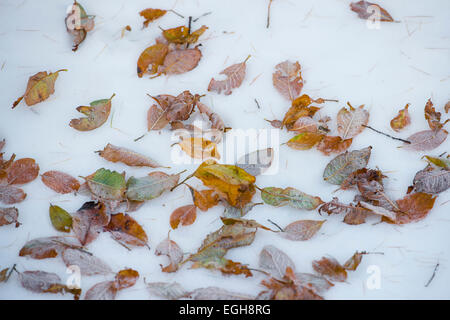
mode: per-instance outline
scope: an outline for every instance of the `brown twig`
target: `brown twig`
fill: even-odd
[[[269,0],[268,11],[267,17],[267,21],[266,28],[269,28],[270,24],[270,13],[271,5],[273,0]]]
[[[269,223],[270,222],[271,223],[278,228],[281,232],[285,232],[283,228],[282,228],[277,224],[269,219],[267,219]]]
[[[254,100],[257,105],[258,109],[262,109],[261,108],[256,98]]]
[[[404,142],[404,143],[411,144],[411,142],[407,140],[399,138],[394,137],[388,134],[375,129],[367,125],[365,125],[363,124],[362,126],[370,129],[378,133],[386,136],[392,139]]]
[[[429,287],[428,286],[432,281],[434,278],[437,271],[439,267],[439,262],[438,262],[435,267],[433,273],[431,277],[426,284],[425,287]]]

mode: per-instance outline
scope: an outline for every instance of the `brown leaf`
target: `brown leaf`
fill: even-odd
[[[199,37],[209,28],[203,25],[202,27],[191,33],[189,27],[181,26],[165,30],[163,30],[163,36],[169,43],[173,43],[178,45],[187,44],[193,44],[197,42]]]
[[[350,258],[344,263],[343,267],[347,270],[355,271],[361,262],[362,260],[363,255],[368,254],[365,252],[360,252],[356,251],[351,258]]]
[[[429,99],[426,104],[424,109],[425,119],[426,119],[431,130],[436,131],[442,128],[443,124],[440,123],[441,117],[441,113],[436,111],[431,100],[432,99]]]
[[[80,248],[72,239],[65,237],[43,237],[41,238],[37,238],[26,242],[19,252],[19,256],[28,256],[34,259],[42,259],[53,258],[61,254],[64,249],[69,248]]]
[[[352,138],[344,140],[339,136],[326,136],[317,144],[316,148],[324,154],[326,155],[330,155],[332,153],[341,153],[348,149],[351,146],[352,142]],[[305,116],[304,118],[300,118],[299,120],[303,119],[307,119]]]
[[[42,271],[25,271],[18,274],[22,287],[33,292],[40,293],[63,293],[68,292],[73,294],[75,300],[78,300],[82,290],[78,288],[72,289],[60,283],[62,282],[60,277],[54,273],[50,273]]]
[[[291,100],[291,101],[298,97],[302,89],[303,85],[303,80],[301,74],[301,67],[299,63],[295,62],[285,61],[275,66],[275,71],[272,78],[274,87],[278,90],[281,95],[287,99]]]
[[[137,63],[137,73],[140,78],[146,73],[153,74],[158,73],[158,68],[164,64],[164,61],[169,51],[168,45],[163,43],[157,43],[149,47],[144,50],[139,57]]]
[[[279,279],[283,279],[287,268],[295,269],[295,265],[294,263],[287,254],[272,245],[266,245],[261,251],[259,255],[259,266],[265,270],[269,271],[272,276]]]
[[[324,256],[321,260],[317,260],[313,261],[312,265],[314,270],[318,273],[328,278],[333,281],[344,282],[347,277],[347,273],[344,267],[340,265],[338,261],[331,257],[328,258]]]
[[[159,108],[155,105],[152,105],[149,109],[147,113],[147,123],[148,131],[155,130],[160,130],[164,128],[169,122],[166,117],[166,111],[164,111]]]
[[[197,107],[200,113],[202,113],[207,115],[211,124],[211,129],[215,129],[220,131],[224,131],[225,127],[224,123],[221,117],[207,106],[201,102],[197,102]]]
[[[439,129],[438,131],[428,130],[421,131],[416,133],[405,139],[411,142],[410,144],[404,144],[401,148],[418,151],[426,151],[435,149],[439,146],[446,140],[448,133],[445,129]]]
[[[14,223],[15,223],[16,228],[20,226],[20,224],[17,219],[18,219],[19,213],[18,214],[18,209],[14,207],[6,208],[1,208],[0,206],[0,226],[8,225]]]
[[[79,44],[83,42],[86,37],[88,31],[91,31],[94,27],[94,20],[95,16],[88,15],[82,6],[76,1],[74,1],[70,12],[67,12],[67,16],[65,20],[66,26],[67,31],[74,36],[74,43],[72,51],[77,51]]]
[[[113,238],[119,242],[123,242],[130,245],[137,246],[147,246],[148,238],[143,228],[138,222],[128,215],[121,213],[111,215],[110,223],[105,227],[105,230],[110,232]]]
[[[285,238],[294,241],[304,241],[308,240],[314,236],[318,231],[321,227],[325,220],[321,221],[311,220],[300,220],[291,223],[284,228],[284,231],[280,235]]]
[[[351,204],[347,205],[340,202],[336,196],[331,201],[324,204],[319,208],[319,213],[325,212],[329,215],[334,214],[345,214],[343,222],[350,225],[355,225],[364,223],[366,217],[371,211],[359,206],[355,206]]]
[[[436,198],[429,194],[421,192],[408,195],[401,199],[396,201],[400,212],[398,212],[394,223],[399,224],[404,224],[418,221],[424,219],[428,215],[429,211],[433,208]]]
[[[115,146],[109,143],[108,143],[106,147],[101,151],[99,151],[99,155],[105,159],[112,162],[121,162],[129,166],[142,167],[148,167],[155,168],[162,166],[152,159],[146,156],[140,154],[128,149],[120,147]]]
[[[393,130],[399,132],[411,123],[411,119],[408,110],[408,108],[410,104],[408,103],[403,109],[398,112],[398,115],[391,120],[390,125]]]
[[[167,10],[148,8],[139,12],[140,16],[142,16],[145,20],[143,24],[144,29],[145,28],[148,27],[149,23],[163,16],[167,13]]]
[[[166,255],[169,259],[170,264],[164,267],[161,265],[162,272],[167,272],[169,273],[177,271],[179,267],[179,265],[183,259],[183,252],[176,242],[168,237],[160,243],[155,250],[155,254],[158,256],[162,255]]]
[[[449,113],[450,109],[450,101],[449,101],[445,104],[444,109],[446,113]]]
[[[105,281],[97,284],[92,287],[87,291],[85,296],[84,299],[87,300],[114,300],[116,296],[117,292],[117,290],[115,286],[115,281]]]
[[[170,217],[170,224],[172,228],[173,229],[175,229],[179,226],[180,222],[182,226],[185,226],[190,225],[195,222],[196,218],[196,206],[194,205],[188,205],[180,207],[173,211]]]
[[[450,188],[450,171],[447,167],[446,163],[441,163],[445,166],[444,169],[438,168],[433,168],[430,164],[424,169],[417,172],[414,178],[413,183],[413,187],[414,191],[435,194],[443,192]],[[434,158],[438,161],[441,160]]]
[[[41,177],[43,183],[48,187],[56,192],[63,194],[72,193],[70,192],[76,191],[80,188],[80,184],[77,179],[68,174],[58,171],[46,171]]]
[[[103,227],[107,225],[109,221],[109,217],[106,212],[104,204],[100,203],[96,203],[91,201],[92,202],[86,202],[73,216],[73,224],[72,228],[76,236],[82,245],[84,246],[90,243],[96,239],[101,231]]]
[[[383,183],[383,178],[387,178],[386,177],[381,171],[377,169],[378,170],[363,168],[355,171],[348,176],[342,183],[340,188],[346,190],[344,189],[349,189],[355,186],[360,182],[365,182],[376,181],[380,184],[382,185]]]
[[[86,117],[76,119],[72,119],[68,125],[79,131],[88,131],[93,130],[103,125],[107,120],[109,116],[111,109],[111,102],[115,94],[114,94],[108,99],[102,99],[91,102],[89,106],[79,106],[76,110],[81,113],[85,115]]]
[[[115,289],[119,291],[130,287],[134,286],[136,282],[139,278],[139,274],[136,270],[130,269],[125,269],[118,272],[115,277],[114,284]]]
[[[25,158],[14,161],[8,170],[7,178],[8,184],[24,184],[32,181],[38,176],[39,172],[39,166],[34,159],[28,158]]]
[[[338,112],[337,119],[337,129],[340,136],[344,140],[353,138],[364,130],[364,125],[367,125],[369,118],[369,112],[366,110],[364,110],[364,105],[358,106],[360,107],[356,109],[351,106],[348,102],[349,110],[344,107]]]
[[[204,190],[198,191],[192,187],[188,185],[189,188],[191,192],[194,204],[196,207],[203,211],[207,211],[210,208],[216,206],[219,202],[219,195],[213,190]]]
[[[214,91],[220,94],[223,90],[225,95],[230,95],[233,89],[240,87],[245,77],[246,73],[246,63],[250,57],[250,54],[243,62],[232,65],[228,67],[219,73],[228,77],[224,80],[218,81],[212,78],[208,86],[208,91]]]
[[[195,68],[198,64],[202,56],[201,51],[197,48],[192,49],[182,49],[174,50],[168,53],[164,60],[163,65],[158,67],[158,74],[169,74],[167,75],[175,74],[181,74],[190,71]]]
[[[293,105],[287,112],[284,117],[282,123],[288,130],[291,130],[297,120],[303,117],[311,117],[311,119],[320,108],[319,107],[311,106],[297,105]]]
[[[368,181],[366,180],[360,180],[357,184],[359,192],[365,201],[377,206],[384,208],[388,210],[394,211],[398,210],[396,203],[387,195],[382,184],[375,180]]]
[[[359,18],[368,20],[367,19],[371,18],[375,19],[379,21],[393,22],[394,21],[390,14],[384,9],[377,4],[372,3],[365,1],[358,1],[360,2],[351,3],[350,6],[351,10],[357,13]]]

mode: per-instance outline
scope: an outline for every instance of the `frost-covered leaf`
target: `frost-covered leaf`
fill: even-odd
[[[139,273],[135,270],[128,268],[130,269],[125,269],[121,270],[115,275],[114,286],[117,290],[121,290],[134,286],[137,281],[139,278]]]
[[[331,201],[323,204],[319,209],[319,213],[325,212],[329,215],[334,214],[345,214],[344,221],[345,223],[353,225],[364,223],[366,216],[371,212],[366,209],[359,206],[355,206],[351,204],[344,204],[340,202],[336,196]]]
[[[172,228],[172,229],[176,229],[179,225],[185,226],[190,225],[195,222],[196,218],[196,208],[198,208],[194,205],[188,205],[180,207],[173,211],[170,217],[170,224]]]
[[[265,230],[274,232],[278,232],[271,229],[262,225],[256,221],[255,220],[251,220],[239,218],[228,218],[222,217],[219,219],[221,219],[224,225],[240,224],[245,227],[248,228],[260,228]]]
[[[384,208],[387,210],[393,211],[398,210],[398,208],[394,200],[391,199],[389,195],[385,192],[383,185],[379,182],[375,180],[368,181],[366,180],[362,180],[357,183],[358,189],[363,199],[373,205]]]
[[[15,223],[16,228],[20,226],[20,222],[19,224],[18,219],[19,214],[18,209],[14,207],[6,208],[1,208],[0,206],[0,226],[8,225],[14,223]]]
[[[35,180],[39,173],[39,166],[34,159],[28,158],[23,158],[17,160],[12,163],[7,172],[7,180],[8,184],[25,184]]]
[[[160,130],[164,128],[169,122],[166,117],[166,112],[162,110],[155,105],[152,105],[149,109],[147,113],[147,123],[148,131],[155,130]]]
[[[347,273],[344,267],[340,265],[338,261],[332,257],[324,257],[320,260],[313,261],[312,265],[314,270],[321,275],[324,276],[333,281],[344,282],[347,278]]]
[[[418,151],[426,151],[435,149],[439,146],[446,140],[448,133],[445,129],[441,129],[437,131],[430,130],[426,130],[418,132],[410,136],[406,139],[412,143],[408,144],[405,144],[401,147],[406,149]]]
[[[267,245],[261,250],[259,257],[259,266],[264,269],[270,272],[272,276],[279,279],[283,279],[285,275],[286,270],[288,267],[295,271],[295,264],[284,252],[277,248],[271,245]]]
[[[127,182],[126,186],[127,188],[126,195],[129,200],[138,201],[150,200],[160,196],[163,192],[172,188],[176,185],[179,179],[179,174],[175,174],[169,175],[163,172],[156,171],[151,173],[147,176],[139,178],[130,177]]]
[[[335,285],[332,283],[325,278],[321,276],[313,275],[315,274],[303,273],[295,273],[295,276],[298,282],[302,285],[307,287],[311,287],[313,290],[319,294],[323,293]]]
[[[119,242],[134,246],[147,246],[148,237],[141,225],[135,220],[127,214],[119,213],[111,215],[110,223],[105,227],[105,230],[110,232],[113,238]]]
[[[111,109],[111,102],[115,94],[114,94],[108,99],[102,99],[91,102],[89,106],[80,106],[76,108],[77,111],[85,115],[86,117],[76,119],[72,119],[68,125],[79,131],[88,131],[93,130],[103,125],[107,120],[109,116]]]
[[[441,113],[436,111],[431,100],[432,99],[429,99],[426,104],[424,109],[425,119],[426,119],[431,130],[436,131],[440,130],[445,123],[443,124],[440,122],[441,118]]]
[[[344,107],[338,112],[337,119],[337,130],[341,138],[344,140],[353,138],[364,130],[364,126],[362,125],[367,125],[369,118],[369,112],[366,110],[364,110],[364,105],[359,106],[359,108],[353,108],[348,102],[349,110]]]
[[[253,176],[257,176],[264,172],[271,166],[274,156],[274,152],[272,148],[266,148],[249,153],[243,156],[237,160],[236,165],[244,170],[248,173]]]
[[[48,171],[42,174],[41,178],[43,183],[48,187],[56,192],[63,194],[70,193],[76,191],[80,188],[80,184],[77,179],[76,179],[70,175],[63,172],[57,171]]]
[[[281,236],[287,239],[294,241],[304,241],[308,240],[314,236],[318,231],[326,220],[321,221],[313,220],[300,220],[291,223],[284,228],[284,232],[280,233]]]
[[[104,204],[100,203],[91,202],[84,203],[82,207],[73,215],[72,220],[73,221],[72,228],[75,235],[83,246],[87,245],[96,239],[103,228],[105,226],[108,224],[110,218],[106,212]]]
[[[332,184],[340,185],[351,173],[359,169],[366,167],[370,157],[372,147],[368,147],[360,150],[355,150],[350,152],[346,151],[345,153],[339,155],[329,162],[326,167],[324,171],[323,176],[324,180]]]
[[[144,167],[149,167],[153,168],[162,167],[156,161],[148,157],[128,149],[122,147],[118,147],[108,143],[106,147],[101,151],[99,151],[99,155],[105,159],[112,162],[120,162],[125,164],[129,166]]]
[[[146,283],[147,288],[151,295],[152,294],[170,300],[175,300],[189,296],[189,292],[184,289],[179,283],[175,282],[171,283],[163,282],[154,282],[150,283]]]
[[[330,155],[332,153],[341,153],[346,150],[351,146],[352,142],[352,138],[344,140],[339,136],[326,136],[317,144],[316,148],[324,154],[326,155]],[[307,117],[306,117],[298,119],[307,119]]]
[[[58,236],[54,237],[47,237],[37,238],[26,242],[19,252],[19,256],[28,256],[34,259],[40,259],[53,258],[57,256],[66,248],[80,248],[78,244],[74,242],[71,238],[65,237],[61,237]]]
[[[190,33],[189,27],[181,26],[169,29],[163,30],[163,36],[167,42],[179,45],[186,44],[193,44],[197,42],[199,38],[209,27],[203,26],[196,30]]]
[[[214,287],[208,287],[204,288],[200,288],[196,289],[189,293],[190,297],[194,300],[253,300],[256,298],[250,295],[242,294],[237,292],[226,290],[222,288]]]
[[[23,190],[14,186],[6,185],[4,186],[0,185],[0,201],[6,204],[14,204],[22,201],[26,198],[26,194],[23,191]]]
[[[408,195],[401,199],[396,201],[400,211],[398,212],[394,223],[399,224],[404,224],[414,222],[421,220],[426,217],[434,205],[436,198],[429,194],[421,192]]]
[[[176,74],[181,74],[190,71],[195,68],[198,64],[202,56],[201,51],[197,48],[192,49],[183,49],[170,51],[165,57],[164,62],[162,66],[158,66],[158,73],[169,74],[167,75]]]
[[[192,158],[206,160],[211,158],[220,159],[220,155],[217,150],[217,145],[213,142],[200,137],[189,137],[185,138],[180,136],[181,140],[178,144],[185,153]]]
[[[246,63],[250,57],[250,54],[243,62],[232,65],[228,67],[219,73],[228,77],[224,80],[216,80],[212,78],[208,86],[208,91],[214,91],[220,94],[223,91],[225,95],[230,95],[233,89],[240,87],[245,77],[246,73]]]
[[[167,273],[178,271],[179,265],[183,259],[183,252],[176,242],[168,237],[160,243],[159,243],[155,250],[155,254],[158,256],[162,255],[166,255],[169,259],[169,263],[166,267],[161,265],[162,272],[169,272]]]
[[[113,272],[111,269],[105,262],[98,258],[84,251],[70,248],[66,248],[62,254],[62,258],[67,267],[74,265],[78,266],[82,276],[83,275],[89,276],[98,274],[105,275]]]
[[[398,112],[398,115],[391,120],[390,125],[393,130],[399,132],[411,123],[411,119],[408,110],[410,104],[408,102],[405,107]]]
[[[396,212],[392,210],[399,210],[393,206],[392,209],[388,209],[385,207],[373,205],[371,203],[367,203],[363,201],[359,201],[359,205],[369,210],[370,210],[371,213],[376,214],[389,219],[390,220],[395,220],[396,218]]]
[[[197,102],[197,107],[200,113],[204,114],[209,117],[208,118],[211,124],[211,129],[215,129],[219,131],[224,131],[225,127],[224,122],[221,117],[210,108],[204,104],[200,102]],[[220,142],[220,139],[216,139],[215,142]]]
[[[390,14],[384,9],[377,4],[365,1],[358,1],[360,2],[351,3],[350,6],[351,10],[357,13],[359,18],[364,19],[374,19],[380,21],[392,22],[394,21]]]
[[[50,95],[54,93],[54,88],[56,80],[58,76],[60,71],[67,71],[66,69],[62,69],[52,73],[48,73],[45,71],[37,73],[29,78],[26,89],[25,94],[17,99],[13,104],[13,109],[20,103],[22,99],[25,99],[25,103],[29,106],[34,105],[47,99]]]
[[[72,228],[72,217],[67,211],[62,208],[58,206],[50,205],[49,212],[50,219],[53,226],[56,230],[63,232],[70,232],[71,228]]]
[[[261,190],[261,197],[264,202],[270,205],[278,207],[288,205],[296,209],[313,210],[323,203],[320,197],[312,196],[302,192],[294,188],[289,187],[284,189],[273,187],[267,187]]]
[[[86,178],[87,184],[90,190],[94,195],[100,199],[105,200],[121,200],[125,192],[126,187],[125,176],[115,171],[111,171],[107,169],[101,168],[96,171],[93,175]]]
[[[426,168],[416,173],[413,182],[414,190],[417,192],[422,192],[434,194],[440,193],[450,188],[450,170],[446,169],[434,169],[430,166],[427,166]]]
[[[70,288],[65,285],[61,284],[61,279],[58,275],[54,273],[50,273],[42,271],[25,271],[19,273],[19,279],[22,286],[26,289],[36,293],[70,293],[74,295],[74,299],[78,300],[81,293],[81,289],[77,288]]]
[[[87,291],[85,296],[84,299],[87,300],[115,300],[116,294],[117,294],[117,290],[114,285],[116,283],[113,281],[105,281],[97,284],[92,287]]]
[[[282,96],[291,101],[298,97],[303,87],[303,80],[301,74],[301,68],[300,63],[296,62],[285,61],[275,66],[275,71],[272,78],[274,87],[277,89]]]
[[[353,255],[353,256],[348,259],[344,264],[343,266],[346,270],[355,271],[361,262],[362,260],[363,255],[368,254],[365,252],[360,252],[356,251]]]
[[[249,202],[242,208],[238,208],[225,204],[225,209],[222,215],[226,218],[240,218],[244,216],[245,215],[257,205],[260,205],[264,203],[257,203]]]

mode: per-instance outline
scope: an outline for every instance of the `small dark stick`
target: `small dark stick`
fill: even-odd
[[[207,12],[203,14],[197,18],[193,20],[193,22],[197,22],[200,18],[211,14],[213,12]]]
[[[269,28],[270,24],[270,12],[272,1],[273,0],[269,0],[268,11],[267,19],[267,23],[266,28]]]
[[[404,143],[411,144],[411,142],[410,141],[399,138],[394,137],[390,135],[375,129],[367,125],[365,125],[363,124],[362,126],[370,129],[378,133],[386,136],[392,139],[404,142]]]
[[[438,262],[435,267],[433,273],[431,277],[425,286],[425,287],[429,287],[428,286],[432,281],[434,278],[437,271],[439,267],[439,262]]]
[[[278,228],[281,232],[285,232],[283,228],[282,228],[277,224],[269,219],[267,219],[269,223],[270,222],[271,223]]]
[[[256,102],[258,109],[262,109],[261,108],[256,98],[253,100]]]

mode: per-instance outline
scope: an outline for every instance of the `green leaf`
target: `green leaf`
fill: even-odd
[[[129,200],[137,201],[141,201],[150,200],[159,197],[163,192],[172,188],[178,183],[179,178],[179,174],[169,175],[165,173],[161,172],[152,172],[147,176],[140,178],[130,177],[127,182],[127,188],[126,195]]]
[[[51,222],[54,228],[59,231],[64,232],[70,232],[70,231],[72,227],[72,218],[70,214],[65,210],[58,206],[50,205],[49,212]]]
[[[123,175],[115,171],[112,171],[102,168],[97,170],[93,176],[93,177],[87,179],[87,183],[90,190],[93,194],[101,199],[108,200],[121,200],[125,191],[126,185],[125,179]]]
[[[366,167],[370,157],[372,147],[370,146],[360,150],[356,150],[349,152],[348,151],[344,153],[339,155],[329,162],[326,167],[324,171],[323,176],[324,180],[332,184],[340,185],[351,173],[355,171]]]
[[[262,190],[261,195],[264,202],[268,204],[273,206],[280,207],[286,205],[292,206],[292,208],[308,210],[313,210],[324,202],[318,197],[312,196],[302,192],[294,188],[289,187],[284,189],[273,187],[267,187]]]

